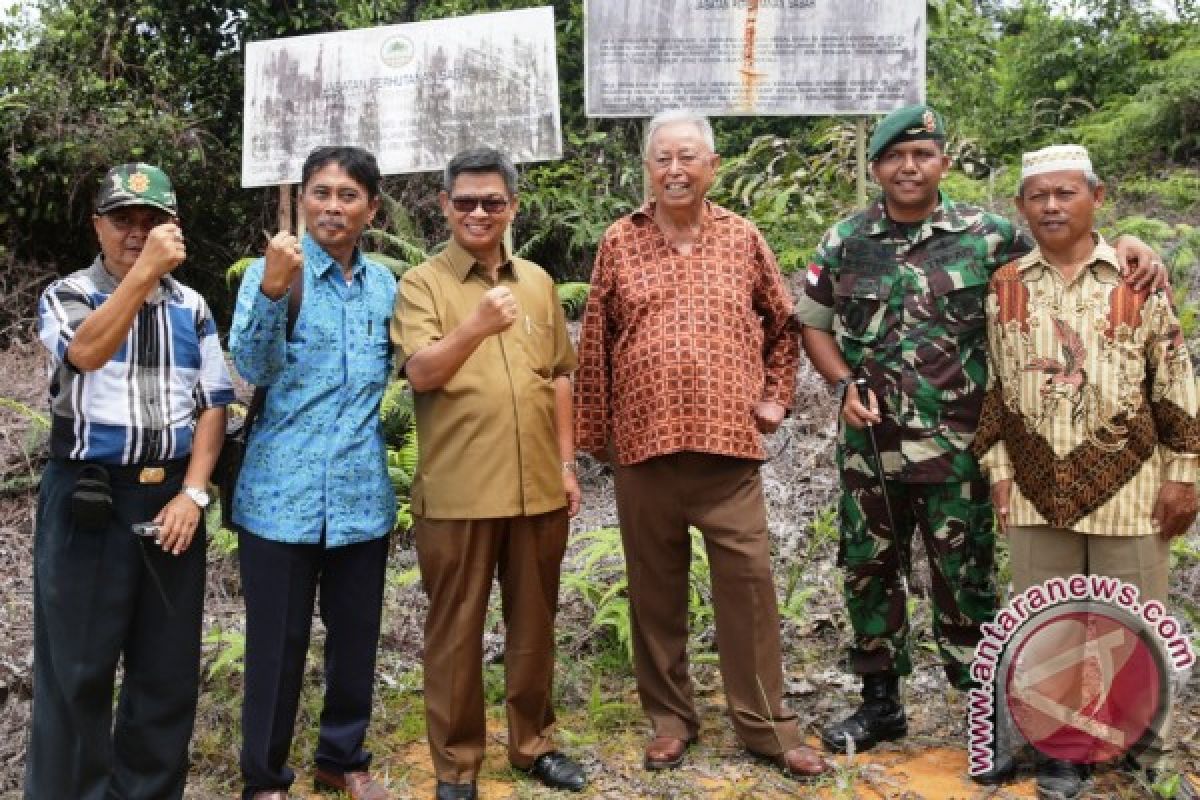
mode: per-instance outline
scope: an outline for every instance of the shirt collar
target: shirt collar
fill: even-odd
[[[730,211],[705,199],[702,225],[707,223],[711,219],[724,219],[731,215]],[[631,216],[636,222],[654,221],[656,201],[650,198],[638,209],[633,212]]]
[[[933,228],[951,232],[960,232],[969,227],[970,222],[958,213],[956,205],[939,189],[937,205],[929,216],[917,223],[912,223],[912,227],[921,226],[921,238],[926,238],[931,235]],[[891,221],[886,212],[885,197],[881,194],[866,208],[867,235],[881,235],[889,233],[895,225],[902,225]]]
[[[112,294],[116,289],[120,281],[104,266],[102,256],[98,254],[88,269],[88,276],[96,287],[101,294]],[[177,302],[182,299],[182,287],[177,280],[168,274],[160,277],[159,283],[146,299],[149,303],[158,304],[168,297]]]
[[[1120,264],[1115,249],[1097,232],[1093,232],[1093,237],[1095,242],[1093,251],[1087,261],[1086,269],[1090,269],[1098,280],[1112,283],[1120,280]],[[1017,260],[1017,270],[1022,273],[1038,268],[1042,269],[1053,268],[1043,257],[1040,246],[1035,246],[1031,252]]]
[[[465,282],[478,263],[477,259],[452,238],[443,252],[449,263],[453,272],[460,282]],[[506,251],[501,269],[507,269],[511,273],[513,278],[517,279],[517,274],[514,268],[511,256]]]
[[[311,265],[316,275],[323,278],[328,272],[336,267],[340,271],[341,265],[313,239],[309,233],[305,233],[302,240],[302,247],[305,263]],[[351,268],[352,275],[358,276],[365,267],[365,261],[360,247],[355,247]]]

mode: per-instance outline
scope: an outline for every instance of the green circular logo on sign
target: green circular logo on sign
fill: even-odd
[[[412,41],[404,36],[393,36],[383,42],[380,55],[383,62],[387,67],[398,68],[405,66],[412,61],[414,54],[414,47]]]

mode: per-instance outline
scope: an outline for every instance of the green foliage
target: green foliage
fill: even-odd
[[[1110,182],[1110,188],[1118,188],[1123,202],[1135,202],[1153,207],[1159,206],[1173,212],[1192,215],[1194,219],[1200,217],[1200,173],[1193,171],[1177,171],[1166,173],[1160,177],[1143,174],[1128,175],[1115,182]]]
[[[802,623],[807,619],[809,603],[818,589],[810,581],[812,565],[830,551],[839,534],[838,530],[836,506],[831,505],[817,512],[810,526],[810,533],[804,553],[798,554],[787,562],[784,589],[779,608],[781,617],[796,623]]]
[[[204,645],[214,650],[215,654],[207,670],[207,676],[210,680],[227,676],[231,674],[241,674],[244,670],[245,638],[245,632],[234,632],[215,629],[206,634],[201,641]]]
[[[381,406],[381,416],[387,448],[387,467],[390,480],[397,495],[398,504],[395,525],[395,530],[406,531],[412,527],[413,521],[409,496],[416,470],[419,450],[414,414],[412,393],[407,381],[401,379],[392,382],[386,390]]]
[[[941,189],[948,196],[957,201],[969,203],[995,210],[1007,216],[1015,218],[1016,212],[1012,199],[1016,193],[1019,182],[1019,169],[995,169],[982,178],[973,178],[958,170],[951,170],[944,177],[941,183]]]
[[[524,174],[521,192],[521,213],[518,217],[514,239],[521,242],[516,254],[537,262],[558,280],[579,280],[590,275],[592,255],[603,232],[616,219],[632,209],[640,193],[641,169],[640,158],[630,155],[637,152],[636,141],[626,130],[622,136],[593,129],[582,133],[567,132],[565,160],[533,167]]]
[[[403,448],[408,444],[409,434],[413,429],[415,422],[412,390],[407,381],[402,378],[390,383],[386,389],[381,404],[381,417],[385,442],[391,448]]]
[[[854,127],[845,123],[827,122],[818,127],[809,141],[767,135],[756,138],[744,152],[727,157],[710,193],[714,201],[754,220],[772,248],[782,271],[791,272],[803,267],[825,230],[854,206]]]
[[[225,270],[225,281],[227,289],[232,293],[236,294],[242,279],[250,265],[260,257],[258,256],[249,256],[238,259]]]
[[[409,269],[428,259],[431,251],[419,228],[415,215],[409,212],[402,203],[387,192],[382,192],[381,199],[383,226],[368,228],[364,233],[364,239],[375,243],[378,249],[365,255],[390,269],[398,280]]]
[[[567,282],[556,285],[556,290],[565,315],[569,319],[576,320],[582,316],[590,289],[590,284],[582,282]]]
[[[624,553],[618,528],[603,528],[575,536],[575,549],[564,565],[561,580],[565,590],[578,596],[592,611],[592,629],[602,637],[601,642],[616,647],[626,664],[632,664],[632,633]],[[701,533],[692,527],[689,531],[692,553],[689,569],[689,629],[694,635],[707,630],[713,621],[709,564]]]
[[[417,457],[417,442],[415,430],[413,430],[402,448],[387,448],[387,467],[390,479],[397,493],[405,495],[410,491],[415,473]]]
[[[1092,152],[1094,160],[1104,171],[1121,170],[1166,157],[1186,162],[1200,154],[1200,31],[1193,31],[1188,46],[1173,55],[1162,64],[1160,73],[1129,94],[1114,96],[1103,109],[1083,119],[1077,127],[1080,139]],[[1139,143],[1131,154],[1130,142]]]
[[[24,471],[11,470],[0,479],[0,496],[24,492],[37,488],[41,475],[39,465],[43,462],[46,447],[50,433],[50,420],[48,415],[14,399],[0,396],[0,408],[9,410],[31,422],[29,428],[17,441],[22,451],[26,467]]]

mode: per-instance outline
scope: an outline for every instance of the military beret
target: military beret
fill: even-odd
[[[869,142],[867,155],[868,161],[874,162],[890,146],[895,143],[916,140],[929,140],[944,141],[946,137],[945,123],[941,114],[927,105],[921,104],[902,108],[892,112],[882,119],[876,126]]]
[[[154,166],[140,162],[118,165],[109,170],[96,196],[96,214],[104,214],[118,208],[129,206],[147,206],[160,209],[173,215],[177,215],[176,198],[171,181],[162,170]]]

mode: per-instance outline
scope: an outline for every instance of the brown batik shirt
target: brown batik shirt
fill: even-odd
[[[799,359],[798,330],[792,316],[792,301],[768,244],[752,223],[715,204],[707,203],[701,232],[689,255],[675,251],[653,219],[653,202],[613,224],[605,233],[597,253],[579,346],[580,365],[576,378],[576,441],[579,448],[592,452],[605,450],[611,438],[619,465],[631,465],[663,454],[691,451],[762,460],[766,455],[752,412],[759,401],[774,401],[790,409]]]
[[[990,482],[1014,479],[1009,524],[1023,526],[1050,525],[1088,534],[1137,535],[1152,533],[1151,516],[1163,481],[1194,482],[1200,446],[1199,400],[1190,358],[1168,294],[1135,290],[1121,278],[1115,251],[1100,239],[1088,264],[1069,282],[1043,258],[1040,249],[1002,268],[993,276],[986,306],[990,376],[974,446]]]

